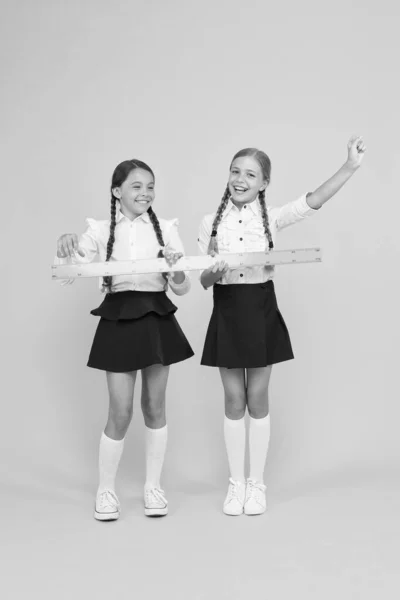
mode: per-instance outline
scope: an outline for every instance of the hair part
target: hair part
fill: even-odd
[[[111,208],[110,231],[107,245],[106,262],[109,261],[112,255],[115,239],[116,217],[116,202],[120,200],[115,196],[113,191],[116,187],[120,187],[124,182],[132,171],[138,169],[142,169],[150,173],[155,181],[154,171],[145,163],[137,159],[133,159],[124,161],[117,165],[113,173],[110,191],[111,191]],[[156,215],[150,206],[147,212],[154,229],[158,242],[163,249],[165,245],[160,225]],[[112,293],[112,276],[103,276],[102,292]],[[158,256],[164,256],[161,249]]]

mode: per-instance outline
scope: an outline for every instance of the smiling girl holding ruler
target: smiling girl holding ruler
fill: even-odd
[[[225,260],[218,260],[215,265],[203,271],[200,281],[205,289],[213,286],[214,306],[205,341],[202,364],[219,368],[225,395],[224,434],[231,476],[223,510],[226,514],[236,516],[244,513],[249,515],[262,514],[266,509],[265,487],[263,476],[270,436],[268,389],[272,365],[294,358],[288,331],[277,304],[273,282],[274,266],[252,266],[229,270]],[[312,215],[345,184],[360,166],[365,149],[362,138],[354,136],[349,140],[347,161],[333,176],[315,191],[279,208],[268,208],[265,201],[266,191],[270,182],[271,164],[267,155],[262,151],[252,148],[241,150],[232,159],[227,186],[216,213],[204,216],[201,224],[198,239],[200,251],[204,254],[268,251],[273,249],[277,232]],[[247,406],[249,414],[250,475],[246,482],[244,470],[246,435],[244,417]]]
[[[170,365],[187,359],[194,354],[174,315],[176,307],[165,294],[169,286],[178,295],[186,294],[190,288],[190,281],[186,273],[178,271],[172,274],[155,273],[108,276],[103,278],[103,289],[106,293],[104,301],[92,314],[101,317],[94,339],[87,366],[106,371],[109,396],[109,411],[108,420],[100,441],[99,462],[99,482],[94,515],[97,520],[116,520],[120,514],[120,504],[115,491],[115,479],[124,445],[124,439],[132,417],[134,387],[138,369],[142,374],[142,408],[146,429],[146,481],[144,491],[144,506],[146,516],[162,516],[168,513],[168,503],[159,483],[167,444],[167,428],[165,410],[165,396]],[[79,239],[76,234],[63,234],[58,241],[57,264],[89,263],[98,257],[102,262],[153,258],[163,255],[170,266],[183,256],[183,247],[177,229],[178,219],[169,220],[157,219],[152,207],[155,196],[155,177],[149,166],[138,160],[128,160],[119,164],[114,171],[111,186],[111,219],[105,221],[87,220],[88,228]]]

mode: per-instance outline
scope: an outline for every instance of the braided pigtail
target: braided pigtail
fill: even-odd
[[[158,219],[155,213],[151,207],[149,207],[148,212],[149,217],[154,229],[158,242],[161,247],[160,252],[159,250],[158,257],[160,258],[164,256],[163,250],[165,246],[165,242],[164,241],[160,224]],[[167,282],[168,273],[165,272],[161,274]]]
[[[269,250],[273,250],[274,246],[270,229],[269,224],[268,214],[265,201],[265,189],[259,192],[258,196],[260,204],[264,230],[268,243]]]
[[[106,262],[109,261],[112,254],[115,238],[116,216],[116,205],[117,199],[112,193],[111,202],[111,209],[110,232],[107,247]],[[102,291],[108,293],[112,293],[112,276],[104,276],[103,279]]]
[[[164,241],[160,224],[156,215],[151,207],[149,207],[148,212],[147,210],[151,222],[153,226],[159,245],[164,249],[165,245]],[[161,248],[160,251],[158,255],[158,257],[163,257],[163,252]]]
[[[208,254],[214,255],[218,253],[217,230],[230,197],[229,187],[227,186],[216,213],[216,215],[212,224],[212,230],[208,250]]]

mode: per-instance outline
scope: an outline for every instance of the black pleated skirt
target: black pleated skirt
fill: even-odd
[[[167,296],[165,292],[150,292],[127,291],[107,294],[99,307],[91,311],[92,315],[101,316],[95,335],[89,357],[88,366],[97,369],[113,372],[126,372],[139,370],[155,364],[170,365],[190,358],[194,353],[187,340],[174,315],[177,308]]]
[[[278,308],[273,280],[258,284],[235,284],[227,285],[215,284],[213,290],[214,306],[207,333],[202,357],[201,364],[208,366],[232,368],[253,368],[262,367],[289,360],[294,358],[289,334],[283,318]]]

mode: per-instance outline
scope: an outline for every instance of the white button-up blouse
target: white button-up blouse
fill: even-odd
[[[117,210],[116,217],[115,238],[112,255],[109,261],[122,261],[157,257],[160,247],[154,229],[147,212],[144,213],[132,221]],[[86,218],[87,229],[79,238],[79,245],[85,253],[84,258],[77,254],[72,258],[55,258],[55,264],[72,264],[89,263],[93,261],[102,262],[106,261],[106,252],[110,229],[110,220],[98,220]],[[151,273],[147,274],[117,275],[112,277],[112,291],[116,292],[132,290],[141,291],[167,291],[169,285],[176,295],[182,295],[188,292],[190,288],[190,279],[186,272],[184,282],[177,285],[169,275],[167,283],[161,273]],[[178,231],[178,219],[166,220],[159,218],[160,225],[165,245],[177,252],[185,253]],[[73,283],[73,279],[61,280],[62,284]],[[102,278],[100,278],[98,286],[102,287]]]
[[[255,201],[244,205],[240,210],[229,200],[217,230],[218,253],[228,253],[257,252],[265,251],[267,242],[262,219],[261,208],[257,198]],[[280,207],[267,207],[270,228],[273,241],[275,246],[277,233],[284,228],[296,223],[317,212],[309,206],[306,199],[308,195],[303,195],[297,200],[286,204]],[[274,277],[274,266],[255,266],[236,269],[231,269],[216,283],[220,284],[263,283]],[[207,254],[215,213],[204,216],[200,226],[198,240],[198,245],[202,254]]]

